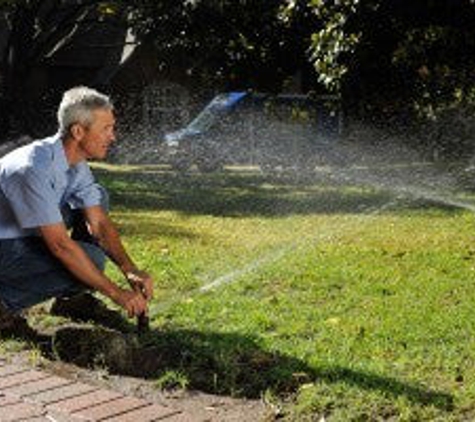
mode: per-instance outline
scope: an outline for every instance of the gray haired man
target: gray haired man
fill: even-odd
[[[53,297],[58,298],[52,308],[66,315],[68,307],[85,319],[95,303],[85,291],[91,290],[98,291],[126,310],[129,317],[137,316],[147,312],[147,303],[153,295],[153,281],[149,274],[139,269],[125,250],[117,230],[107,214],[107,195],[104,189],[96,183],[87,162],[91,159],[104,159],[115,138],[114,132],[115,122],[113,106],[108,97],[88,87],[76,87],[65,92],[58,110],[59,132],[55,135],[19,148],[0,158],[0,331],[14,328],[26,322],[18,315],[22,310]],[[118,266],[130,284],[130,289],[121,288],[103,274],[105,254]]]

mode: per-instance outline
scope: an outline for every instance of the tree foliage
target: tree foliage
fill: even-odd
[[[321,23],[312,36],[311,57],[320,81],[332,89],[343,89],[357,98],[367,100],[382,92],[382,97],[400,99],[422,116],[434,119],[440,110],[460,103],[473,103],[475,99],[473,77],[475,66],[474,48],[475,44],[475,3],[471,0],[427,0],[415,2],[410,0],[311,0],[308,5],[319,18]],[[298,1],[288,1],[287,8],[298,10]]]
[[[348,29],[348,21],[357,11],[359,0],[334,0],[330,1],[322,0],[286,0],[281,12],[281,16],[288,21],[292,20],[299,16],[306,16],[308,21],[310,16],[314,15],[314,26],[309,41],[309,58],[313,63],[318,76],[318,80],[333,91],[338,91],[341,87],[341,82],[348,69],[344,61],[345,54],[353,51],[359,40],[359,34]]]
[[[112,11],[122,10],[122,16],[141,42],[154,44],[157,52],[156,60],[163,67],[186,69],[191,77],[208,86],[237,89],[248,88],[278,92],[293,75],[305,70],[306,90],[319,91],[326,90],[341,93],[350,109],[361,114],[385,116],[390,113],[435,121],[460,112],[469,113],[475,101],[475,54],[475,2],[471,0],[163,0],[72,1],[62,0],[0,0],[0,20],[8,19],[8,33],[3,32],[0,43],[0,71],[3,81],[2,98],[19,100],[29,91],[26,82],[37,63],[44,63],[65,43],[72,39],[85,12],[95,7],[104,18]]]
[[[2,31],[2,42],[0,42],[0,104],[3,132],[22,126],[21,131],[37,134],[47,130],[45,122],[49,121],[50,111],[45,109],[48,105],[48,96],[54,96],[57,103],[57,91],[65,88],[64,82],[49,71],[54,65],[55,58],[69,49],[84,38],[84,33],[91,30],[94,22],[103,19],[108,19],[117,12],[111,9],[113,3],[90,0],[74,1],[48,0],[3,0],[0,4],[0,31]],[[89,78],[82,83],[100,85],[104,72],[94,75],[90,72]],[[76,70],[71,67],[71,74]]]
[[[294,30],[279,18],[281,0],[236,0],[208,1],[201,0],[191,1],[166,1],[158,2],[141,0],[130,3],[133,28],[141,39],[153,40],[164,63],[180,60],[195,76],[206,76],[214,83],[219,83],[230,86],[252,87],[269,90],[278,90],[286,76],[294,72],[305,59],[303,41]]]

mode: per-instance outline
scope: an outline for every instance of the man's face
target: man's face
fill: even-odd
[[[115,139],[114,129],[115,125],[115,120],[113,112],[107,109],[97,109],[92,112],[93,120],[89,126],[84,128],[83,136],[79,145],[86,159],[104,159],[107,155],[110,146]]]

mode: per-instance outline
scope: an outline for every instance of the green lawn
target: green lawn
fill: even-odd
[[[392,193],[367,186],[339,183],[323,177],[315,182],[268,178],[258,173],[243,169],[212,175],[177,176],[158,167],[121,167],[96,166],[96,175],[110,190],[114,217],[134,258],[155,276],[157,292],[150,314],[154,331],[148,340],[163,351],[161,370],[154,375],[159,386],[178,385],[214,393],[250,397],[265,397],[288,420],[318,420],[322,416],[331,421],[370,420],[474,420],[475,416],[475,216],[471,211],[413,198],[398,198]],[[119,280],[119,274],[110,268],[110,275]]]

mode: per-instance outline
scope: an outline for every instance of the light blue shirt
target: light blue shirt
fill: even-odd
[[[38,227],[63,222],[61,210],[67,204],[73,209],[82,209],[101,204],[101,189],[96,183],[87,162],[83,161],[74,166],[68,164],[62,142],[57,134],[55,136],[34,142],[13,151],[0,159],[0,239],[9,239],[35,235]]]

